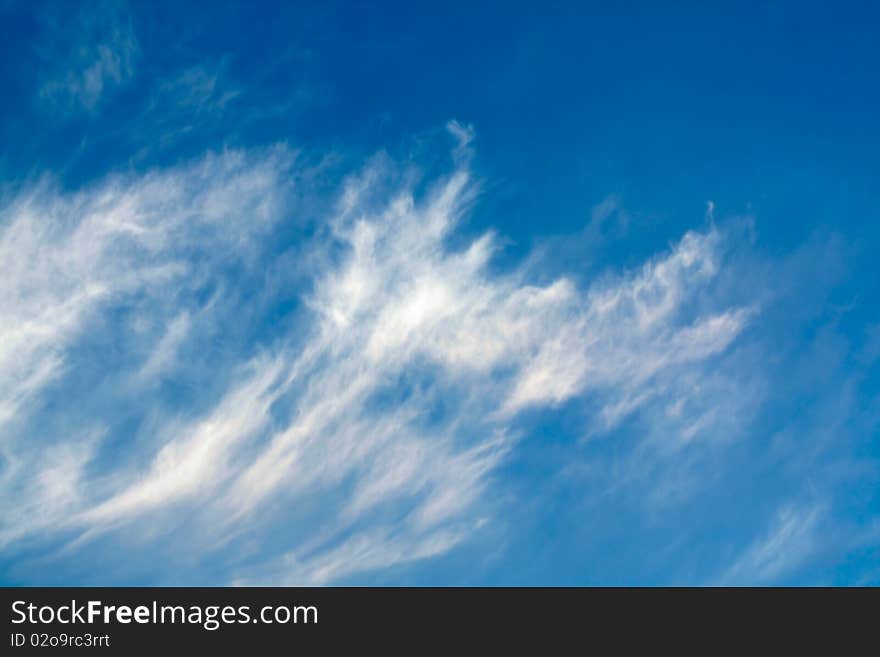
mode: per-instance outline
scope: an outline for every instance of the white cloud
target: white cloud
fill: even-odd
[[[172,362],[189,321],[187,311],[178,308],[205,277],[211,276],[222,263],[248,257],[248,239],[270,224],[281,194],[279,178],[293,157],[280,149],[254,157],[235,152],[208,156],[196,164],[137,177],[113,177],[98,186],[70,195],[62,194],[48,181],[15,199],[0,211],[0,260],[5,276],[0,288],[0,433],[6,462],[16,466],[4,468],[1,481],[6,490],[13,490],[42,467],[44,451],[78,443],[71,427],[53,427],[51,436],[41,424],[40,401],[52,385],[75,387],[62,393],[89,397],[75,385],[81,368],[94,362],[71,361],[71,351],[84,342],[99,340],[98,367],[113,367],[113,355],[135,334],[133,346],[145,351],[146,360],[138,360],[138,351],[122,354],[121,372],[107,372],[107,376],[129,376],[133,384],[160,375]],[[137,319],[136,324],[156,329],[138,332],[112,318],[114,312],[128,308]],[[129,388],[129,404],[149,404],[138,385]],[[76,414],[75,406],[61,397],[59,415]],[[96,494],[95,485],[86,481],[83,501]],[[100,424],[104,417],[83,417],[83,425]]]
[[[293,157],[284,148],[265,152],[212,155],[197,163],[136,177],[117,178],[68,196],[45,183],[5,207],[0,235],[0,258],[8,275],[0,285],[0,409],[6,408],[8,449],[21,466],[0,483],[8,492],[43,465],[32,435],[42,416],[35,403],[76,375],[75,347],[92,338],[111,351],[124,339],[131,350],[107,360],[116,407],[142,408],[140,429],[133,433],[110,417],[78,418],[107,424],[103,441],[131,442],[130,449],[97,464],[97,457],[63,458],[58,481],[71,490],[70,504],[40,527],[59,522],[70,531],[109,536],[123,523],[127,539],[154,540],[165,520],[184,513],[191,533],[164,536],[164,540],[205,553],[259,537],[257,566],[229,565],[240,581],[321,582],[447,551],[474,532],[493,470],[518,439],[517,416],[528,408],[551,407],[588,393],[601,401],[603,427],[613,426],[649,400],[666,378],[692,369],[727,347],[747,322],[747,311],[696,303],[722,265],[718,232],[693,233],[640,268],[580,289],[569,277],[536,286],[524,267],[499,275],[489,266],[498,241],[489,233],[454,251],[448,241],[477,194],[464,158],[456,157],[457,170],[420,198],[380,159],[345,184],[335,214],[321,223],[307,247],[312,284],[295,291],[304,304],[269,341],[257,336],[272,320],[260,287],[270,269],[290,285],[301,285],[301,269],[288,272],[271,228],[292,219],[288,188]],[[191,406],[171,411],[159,384],[172,373],[190,382]],[[200,359],[200,346],[226,340],[210,361]],[[6,531],[7,541],[38,528],[29,523]],[[472,131],[450,123],[464,149]],[[64,446],[66,436],[40,437],[36,443]],[[79,390],[74,396],[88,400],[105,393]],[[56,489],[32,494],[57,500]],[[81,454],[100,453],[101,442]]]

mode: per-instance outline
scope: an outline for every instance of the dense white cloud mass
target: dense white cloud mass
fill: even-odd
[[[679,381],[700,379],[704,361],[723,351],[746,325],[749,310],[710,306],[704,296],[722,265],[721,234],[692,232],[635,271],[617,273],[585,288],[566,277],[536,286],[525,268],[500,273],[490,266],[499,241],[490,233],[454,249],[449,239],[477,194],[463,155],[471,131],[455,123],[457,170],[419,195],[381,158],[344,183],[335,209],[294,252],[279,245],[280,228],[297,221],[292,186],[298,164],[287,149],[213,154],[198,162],[140,176],[117,176],[77,193],[65,193],[44,182],[4,203],[0,224],[0,422],[4,545],[50,529],[69,542],[115,537],[135,545],[169,544],[204,555],[236,544],[239,557],[225,556],[224,577],[243,582],[324,583],[357,572],[442,553],[463,541],[486,520],[485,492],[494,469],[517,441],[522,414],[588,395],[600,404],[594,430],[607,431],[646,403],[686,404],[688,392]],[[187,531],[170,531],[185,517]],[[682,421],[679,433],[699,431]]]

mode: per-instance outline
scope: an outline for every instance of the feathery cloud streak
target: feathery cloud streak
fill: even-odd
[[[144,551],[175,548],[217,554],[228,580],[315,584],[442,553],[463,542],[492,515],[486,494],[495,467],[516,444],[528,410],[551,409],[586,394],[599,401],[596,430],[610,429],[662,392],[665,379],[684,373],[698,377],[701,363],[726,349],[749,320],[746,308],[707,306],[703,298],[724,261],[720,232],[692,232],[635,271],[622,272],[583,288],[567,277],[536,286],[525,267],[501,273],[491,267],[499,242],[491,232],[455,249],[449,241],[479,193],[463,154],[471,133],[457,124],[456,169],[423,192],[387,158],[377,158],[343,182],[337,203],[304,243],[279,249],[279,237],[300,211],[292,196],[300,168],[288,149],[216,153],[194,163],[140,176],[115,177],[71,195],[43,183],[5,204],[0,227],[0,258],[6,275],[0,289],[0,432],[4,437],[3,499],[27,502],[5,510],[0,540],[10,549],[36,533],[54,533],[74,551],[85,541],[119,541]],[[180,578],[180,564],[170,560],[163,578]],[[185,516],[189,532],[171,531]]]
[[[104,3],[96,15],[80,12],[71,16],[43,17],[52,25],[52,34],[64,34],[64,30],[58,28],[58,22],[68,29],[71,22],[74,28],[71,32],[76,35],[76,42],[67,44],[59,43],[50,48],[43,54],[52,72],[39,89],[39,97],[53,105],[93,111],[106,93],[125,84],[134,74],[134,67],[139,48],[127,9],[124,5]]]

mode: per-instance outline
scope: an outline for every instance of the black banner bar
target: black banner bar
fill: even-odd
[[[194,650],[251,650],[264,647],[297,650],[390,649],[419,653],[427,649],[468,651],[475,646],[569,652],[573,646],[590,653],[611,641],[616,650],[628,647],[736,646],[754,649],[772,640],[783,646],[802,645],[837,647],[864,639],[875,640],[880,594],[879,589],[620,589],[540,588],[7,588],[2,590],[5,633],[3,655],[32,650],[87,650],[107,654]]]

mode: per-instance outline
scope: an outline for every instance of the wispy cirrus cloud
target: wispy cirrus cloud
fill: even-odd
[[[0,355],[0,405],[5,409],[3,499],[26,499],[25,511],[7,514],[1,540],[9,550],[36,533],[65,536],[71,551],[86,541],[123,541],[133,550],[161,550],[170,558],[158,581],[201,580],[178,562],[186,552],[215,556],[226,579],[247,582],[320,583],[443,553],[467,540],[492,514],[486,493],[496,469],[522,433],[521,416],[535,409],[552,409],[586,394],[599,401],[596,428],[606,431],[658,396],[673,378],[700,376],[701,363],[723,352],[746,326],[752,310],[703,299],[723,264],[722,234],[713,229],[690,233],[634,271],[619,272],[584,287],[565,275],[541,285],[530,280],[531,265],[500,273],[491,266],[500,241],[490,232],[454,249],[449,242],[477,197],[480,188],[467,168],[471,129],[453,124],[455,169],[420,193],[417,173],[380,156],[343,182],[335,204],[297,245],[277,243],[298,213],[290,185],[302,175],[290,150],[231,151],[146,175],[113,177],[75,194],[65,194],[45,182],[5,204],[0,255],[7,275],[2,285],[3,351]],[[189,530],[174,531],[183,515]]]
[[[66,15],[47,17],[50,36],[44,48],[43,56],[47,61],[48,76],[39,88],[39,97],[50,105],[92,111],[108,92],[125,84],[134,74],[135,60],[139,51],[138,42],[125,6],[115,3],[103,3],[101,13],[81,13],[71,16]],[[73,23],[76,29],[70,30],[69,23]],[[72,35],[73,41],[69,41],[68,35]]]
[[[190,325],[185,309],[219,270],[248,257],[250,240],[268,225],[280,206],[281,186],[273,179],[289,167],[294,155],[277,149],[256,159],[238,152],[209,156],[196,163],[170,172],[158,172],[139,177],[113,176],[94,188],[65,196],[47,179],[3,206],[0,257],[6,277],[0,289],[0,430],[3,437],[2,483],[7,492],[19,491],[22,525],[10,521],[0,533],[5,543],[37,523],[42,526],[58,521],[39,492],[31,490],[47,470],[59,474],[58,466],[45,466],[47,452],[58,449],[72,469],[61,478],[79,482],[97,436],[114,430],[114,404],[139,393],[150,381],[175,365],[176,348],[184,342]],[[102,488],[90,480],[55,511],[64,515]],[[88,405],[75,412],[74,405],[89,398],[103,408],[103,413]],[[77,387],[91,375],[95,388],[88,394]],[[59,405],[56,412],[42,410],[46,403]],[[203,326],[213,320],[195,311]]]
[[[762,584],[767,585],[775,582],[810,557],[818,542],[817,534],[824,511],[819,505],[793,505],[789,504],[779,509],[768,531],[748,546],[720,577],[718,583],[722,585]]]

